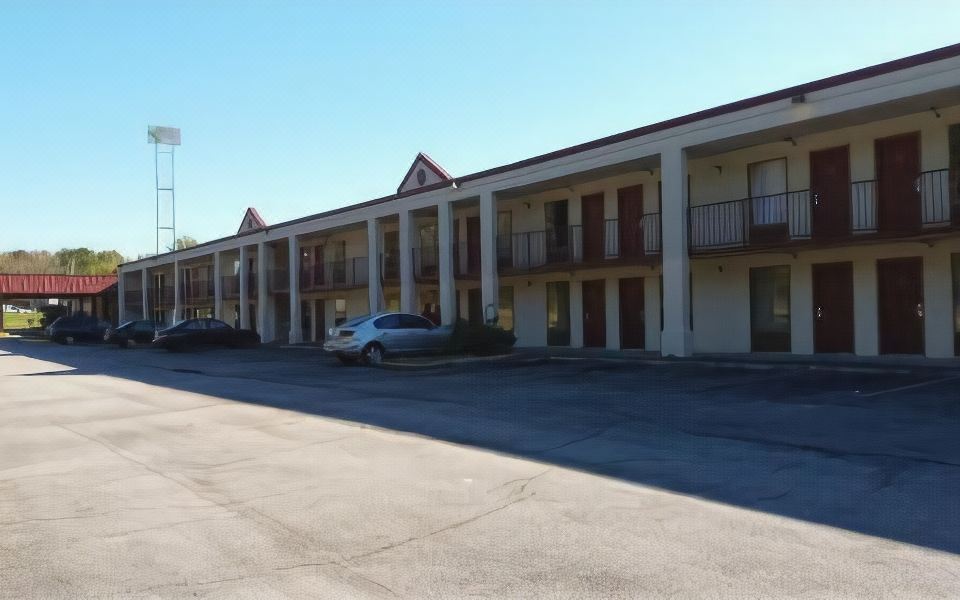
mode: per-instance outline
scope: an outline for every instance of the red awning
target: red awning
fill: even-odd
[[[50,297],[54,298],[63,297],[90,296],[99,295],[117,283],[117,277],[113,275],[105,276],[39,275],[22,275],[0,274],[0,295],[11,297]]]

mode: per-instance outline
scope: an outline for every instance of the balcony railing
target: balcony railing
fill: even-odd
[[[214,279],[195,279],[193,280],[186,280],[181,282],[180,291],[180,295],[181,301],[185,304],[194,304],[212,301],[214,296]]]
[[[280,268],[276,269],[270,269],[267,273],[268,292],[273,293],[286,293],[290,291],[290,287],[289,270],[286,268]]]
[[[174,308],[175,291],[173,286],[164,286],[160,288],[153,287],[148,290],[148,300],[153,308],[158,309]]]
[[[400,257],[399,252],[391,252],[380,253],[380,271],[382,281],[397,282],[400,280]]]
[[[479,244],[470,245],[466,242],[458,242],[453,245],[453,261],[455,277],[469,279],[479,277],[481,272],[481,257]]]
[[[221,276],[221,293],[223,299],[238,299],[240,296],[239,284],[240,280],[238,275],[233,275]]]
[[[439,267],[439,248],[436,246],[424,246],[412,249],[413,260],[414,276],[416,281],[435,281],[438,279]]]
[[[621,258],[626,259],[636,259],[659,254],[661,249],[661,226],[659,213],[649,213],[644,215],[639,222],[634,222],[628,225],[624,224],[618,219],[609,219],[604,222],[603,243],[603,257],[608,260]]]
[[[301,291],[319,291],[356,288],[366,286],[368,282],[369,265],[367,257],[356,257],[338,261],[332,261],[310,265],[305,265],[301,270],[300,277]]]
[[[812,219],[811,195],[809,189],[755,198],[750,198],[691,207],[689,211],[690,247],[692,251],[705,251],[791,243],[817,239],[817,232]],[[955,223],[960,224],[956,208],[951,205],[949,169],[921,172],[915,180],[914,191],[905,198],[893,198],[898,202],[916,202],[913,222],[904,223],[903,219],[888,215],[884,219],[884,209],[879,182],[875,179],[856,181],[850,184],[848,237],[873,233],[882,236],[910,234]],[[825,238],[836,233],[821,231]]]
[[[139,289],[134,290],[124,290],[124,304],[128,306],[137,306],[142,305],[143,299],[143,292]]]

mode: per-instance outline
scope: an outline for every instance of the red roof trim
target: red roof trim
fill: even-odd
[[[594,140],[508,164],[467,175],[456,179],[457,184],[545,162],[628,140],[653,133],[777,101],[906,69],[937,61],[960,56],[960,43],[946,47],[860,69],[722,105]]]
[[[117,284],[117,277],[113,275],[107,276],[81,276],[38,274],[0,274],[0,295],[11,296],[46,296],[50,297],[85,296],[98,295]]]
[[[463,183],[571,155],[671,128],[761,105],[766,103],[854,82],[938,61],[960,56],[960,43],[875,65],[712,108],[627,131],[519,161],[407,191],[279,223],[272,228],[277,228],[335,215],[384,203],[393,200]],[[194,249],[256,232],[248,231],[198,244]],[[175,252],[169,252],[149,258],[162,257]]]
[[[240,227],[238,230],[238,234],[243,231],[243,227],[247,220],[248,215],[256,225],[256,229],[261,229],[267,226],[266,223],[254,207],[248,207],[245,212]]]
[[[419,152],[401,181],[400,186],[396,189],[399,194],[403,186],[408,180],[413,172],[418,162],[422,161],[429,169],[444,181],[449,181],[453,179],[451,175],[430,157],[423,152]]]

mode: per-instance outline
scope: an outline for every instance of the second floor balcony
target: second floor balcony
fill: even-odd
[[[902,237],[932,232],[958,223],[958,211],[951,206],[949,190],[949,171],[945,169],[920,173],[899,186],[875,179],[851,182],[848,187],[830,191],[804,190],[695,206],[689,208],[689,244],[692,253],[748,248],[759,248],[808,243],[834,243],[859,239]]]
[[[367,257],[356,257],[352,258],[318,263],[305,264],[301,267],[299,280],[301,292],[309,292],[357,288],[364,287],[368,284],[369,263]]]

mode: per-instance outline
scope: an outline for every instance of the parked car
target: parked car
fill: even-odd
[[[117,344],[121,348],[128,348],[133,347],[139,344],[150,344],[156,336],[157,330],[155,323],[149,320],[137,320],[123,323],[116,328],[109,328],[104,334],[103,338],[105,342]]]
[[[46,330],[51,341],[63,344],[70,344],[80,341],[98,342],[103,340],[104,333],[110,327],[110,323],[96,317],[82,313],[77,313],[72,315],[60,317],[53,322]]]
[[[216,345],[234,348],[248,348],[258,346],[261,340],[259,335],[254,331],[245,329],[235,329],[229,325],[217,319],[201,318],[185,320],[173,326],[158,332],[153,341],[153,346],[171,351],[179,351],[206,345]]]
[[[437,326],[422,316],[405,313],[382,313],[374,315],[356,318],[330,330],[328,339],[323,346],[325,351],[334,355],[342,362],[349,363],[360,360],[366,364],[379,364],[385,356],[430,353],[440,352],[446,344],[452,332],[451,326]]]

